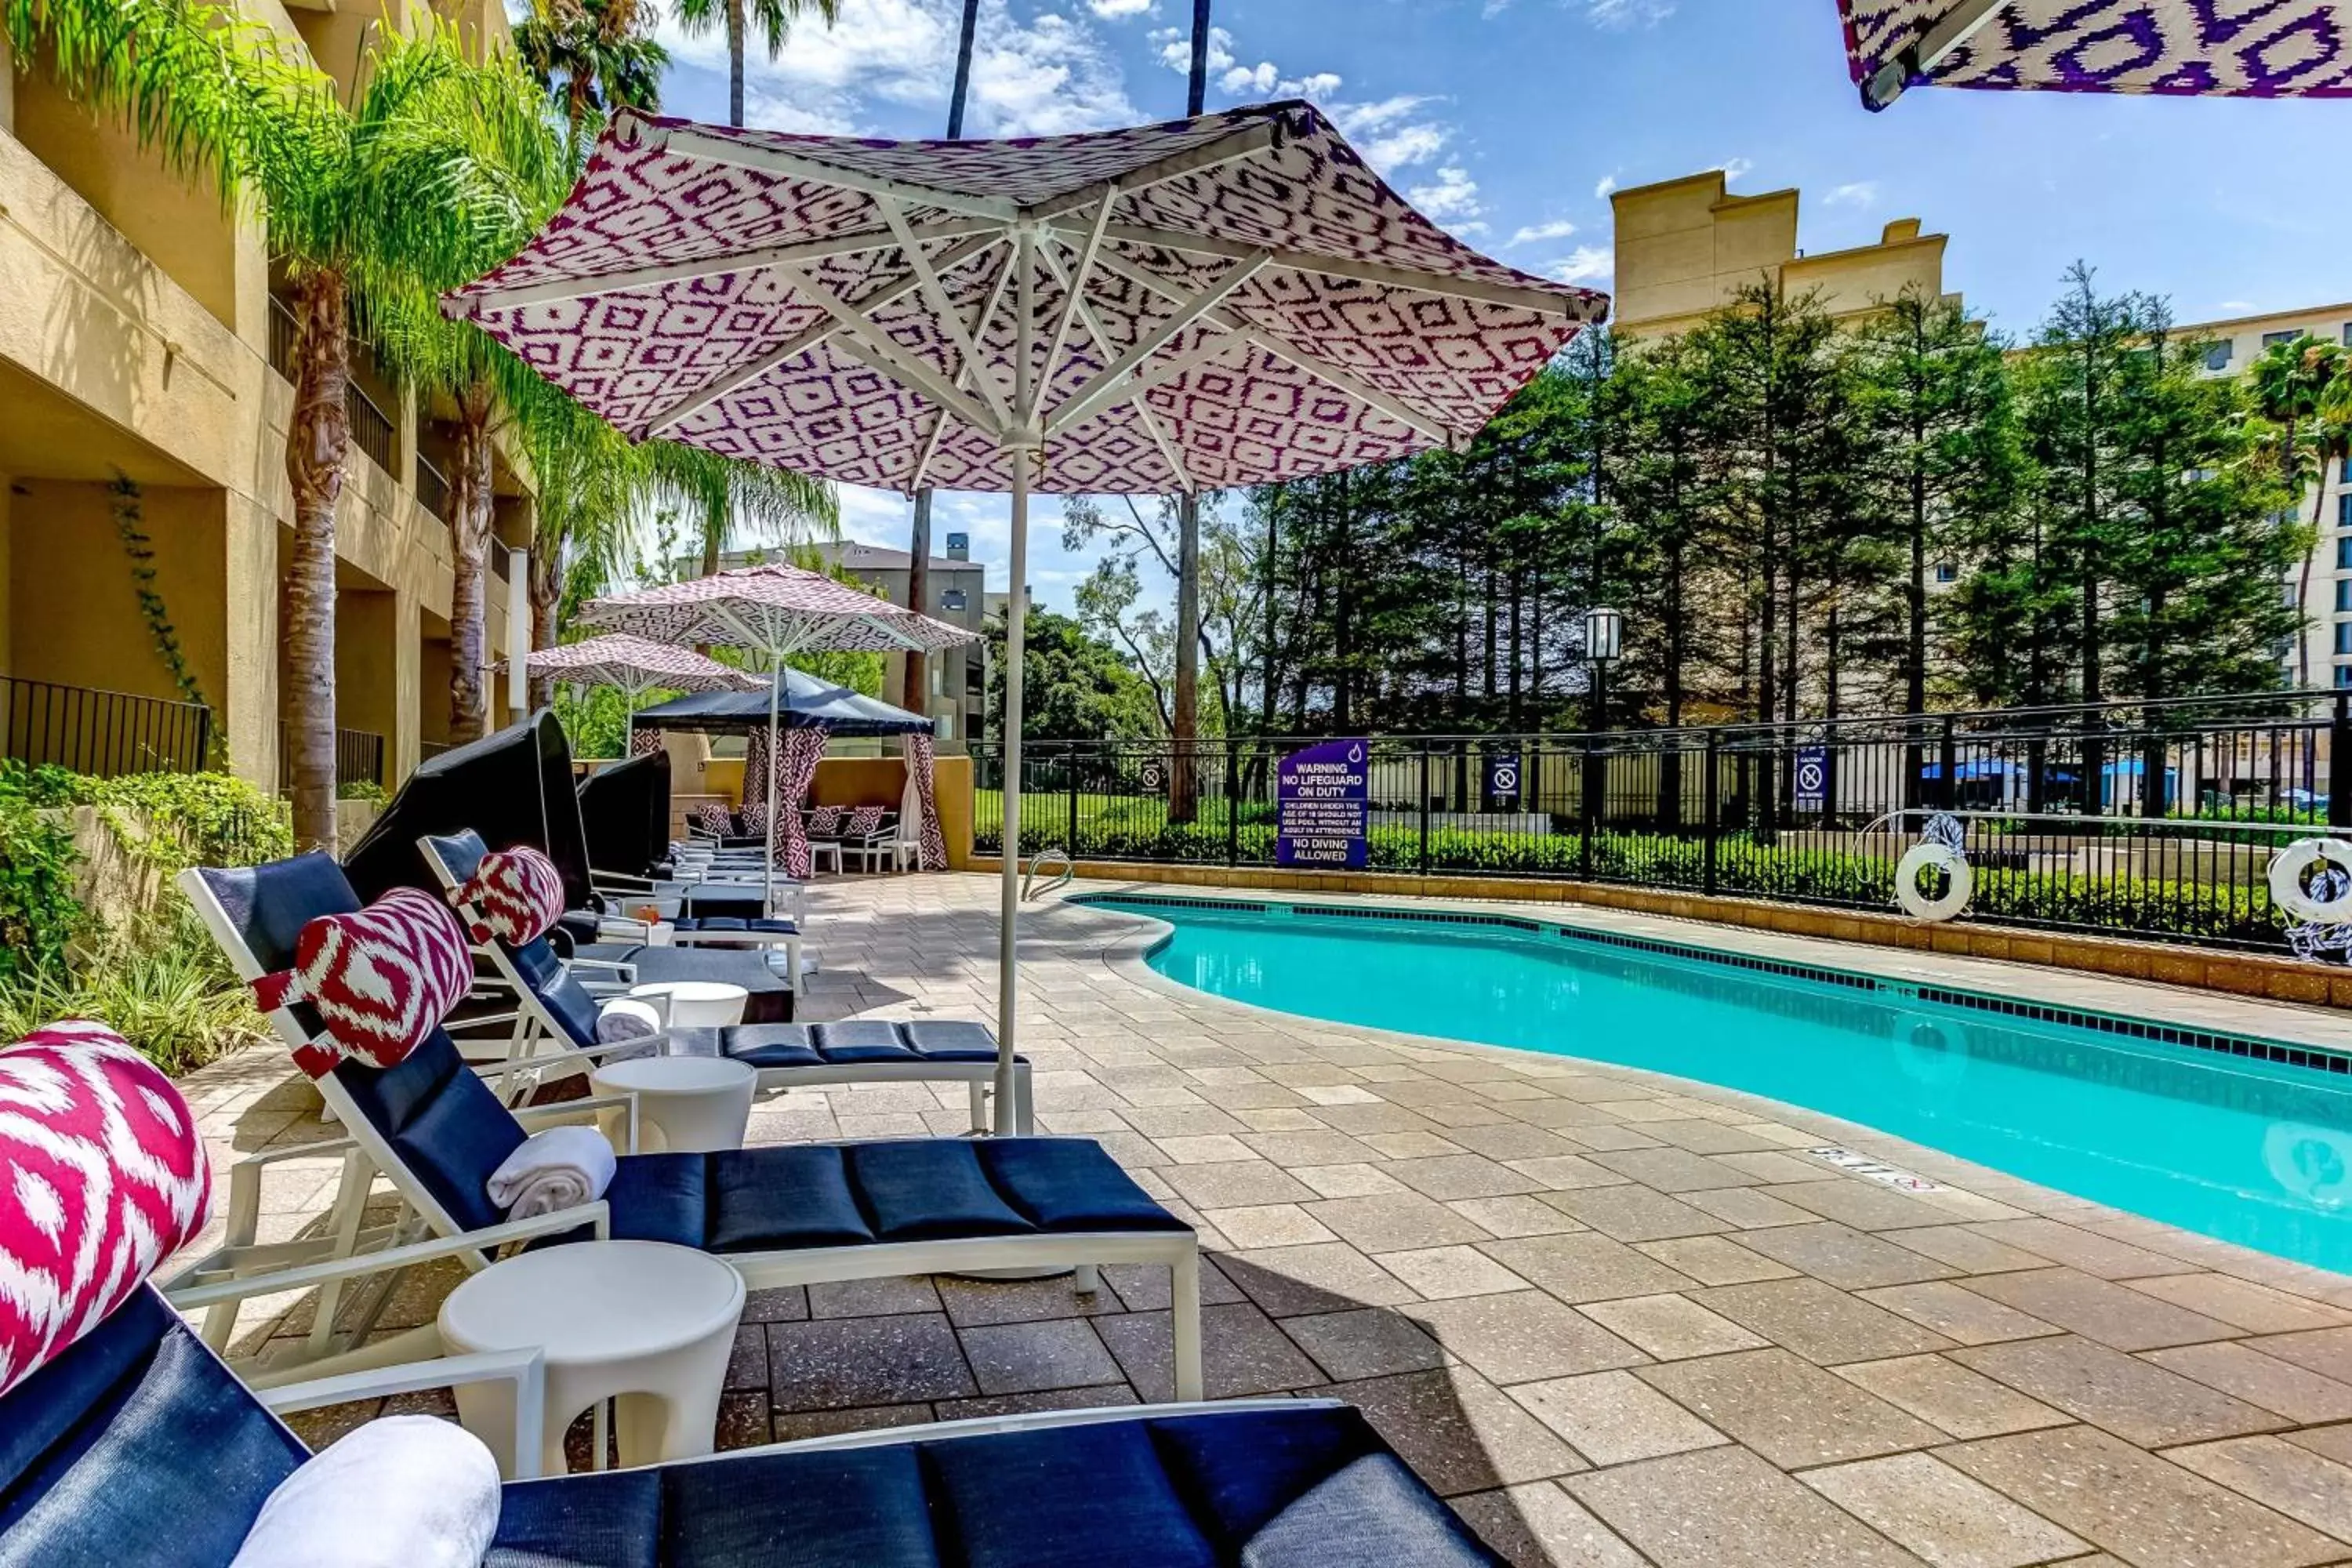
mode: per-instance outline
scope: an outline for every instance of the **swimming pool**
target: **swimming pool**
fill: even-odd
[[[1365,910],[1107,898],[1084,902],[1159,919],[1175,929],[1148,960],[1159,973],[1218,996],[1320,1019],[1527,1048],[1661,1071],[1764,1096],[1867,1125],[2071,1194],[2303,1262],[2352,1273],[2352,1077],[2331,1054],[2294,1052],[2306,1065],[2262,1058],[2286,1050],[2260,1040],[2202,1037],[2203,1045],[2168,1044],[2163,1026],[2126,1020],[2064,1022],[2004,1015],[2000,1002],[1915,989],[1858,974],[1741,967],[1755,961],[1612,939],[1539,922],[1393,916]]]

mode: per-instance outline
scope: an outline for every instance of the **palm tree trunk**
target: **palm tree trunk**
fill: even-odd
[[[486,381],[478,381],[459,394],[450,503],[454,552],[451,605],[450,739],[456,744],[478,739],[488,732],[488,704],[483,673],[487,660],[486,555],[495,516],[489,424],[494,405],[492,389]]]
[[[560,549],[543,549],[531,552],[527,588],[532,614],[531,647],[535,650],[554,647],[558,639],[557,613],[562,595],[562,575]],[[529,698],[534,710],[551,703],[554,684],[552,676],[535,676],[530,679]]]
[[[1172,823],[1190,823],[1197,815],[1196,743],[1198,738],[1200,521],[1198,495],[1188,491],[1178,498],[1179,541],[1173,693],[1171,731],[1174,752],[1168,819]]]
[[[910,533],[907,607],[919,614],[928,613],[928,564],[930,548],[932,490],[927,486],[917,492],[913,500]],[[909,711],[921,715],[929,712],[926,657],[921,651],[909,649],[904,656],[904,675],[900,705]]]
[[[745,107],[746,20],[744,0],[729,0],[727,17],[727,33],[730,59],[730,124],[740,129],[746,124]]]
[[[348,324],[345,279],[331,271],[304,277],[295,287],[296,376],[286,459],[293,517],[293,552],[286,584],[287,742],[290,749],[293,832],[297,846],[338,852],[336,812],[336,516],[350,443]]]

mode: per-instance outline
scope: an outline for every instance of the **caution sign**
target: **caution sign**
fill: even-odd
[[[1822,810],[1826,802],[1829,761],[1827,747],[1816,745],[1799,748],[1796,754],[1794,804],[1798,809]]]
[[[1336,869],[1359,869],[1366,866],[1369,789],[1368,742],[1360,738],[1325,742],[1285,756],[1278,766],[1276,862],[1278,866]]]

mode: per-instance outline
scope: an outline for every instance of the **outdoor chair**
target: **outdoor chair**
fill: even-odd
[[[762,1147],[710,1153],[624,1154],[603,1200],[582,1207],[573,1237],[594,1234],[683,1245],[725,1258],[753,1289],[940,1273],[1074,1268],[1087,1291],[1100,1263],[1160,1264],[1171,1268],[1175,1384],[1180,1399],[1200,1397],[1199,1249],[1194,1231],[1151,1199],[1097,1143],[1087,1139],[1013,1137],[984,1140],[879,1141]],[[437,1027],[396,1066],[381,1068],[344,1057],[315,1082],[354,1144],[429,1230],[445,1238],[473,1237],[486,1245],[458,1253],[472,1268],[486,1263],[488,1240],[507,1220],[487,1194],[488,1177],[527,1136],[521,1123]],[[331,857],[315,853],[256,868],[186,870],[179,882],[242,978],[251,981],[290,967],[303,926],[317,916],[356,912],[362,905]],[[271,1024],[291,1049],[314,1050],[322,1044],[311,1009],[299,1003],[271,1011]],[[578,1111],[594,1100],[546,1108]]]
[[[822,845],[831,849],[837,869],[849,856],[857,858],[862,870],[869,872],[893,858],[892,845],[898,835],[898,813],[884,807],[817,806],[803,810],[803,826],[813,848]]]
[[[679,1030],[679,1042],[708,1036],[712,1050],[756,1068],[761,1092],[867,1082],[960,1082],[967,1086],[973,1132],[988,1130],[987,1093],[998,1063],[997,1041],[983,1025],[966,1021],[928,1020],[906,1023],[852,1019],[835,1023],[734,1026],[712,1030]],[[542,1039],[554,1044],[551,1055],[520,1059],[551,1063],[598,1050],[594,989],[566,972],[542,940],[516,946],[494,937],[476,947],[519,998],[524,1028],[518,1037],[524,1052]],[[461,888],[485,853],[478,837],[420,839],[420,848],[451,891]],[[1024,1136],[1034,1129],[1029,1062],[1016,1058],[1014,1126]]]
[[[1412,1563],[1417,1568],[1500,1568],[1501,1563],[1399,1459],[1353,1407],[1329,1400],[1258,1400],[1034,1414],[853,1433],[636,1468],[506,1481],[485,1568],[679,1568],[787,1562],[814,1568],[1046,1568],[1118,1563],[1157,1568],[1330,1568],[1339,1563]],[[228,1568],[272,1491],[310,1456],[276,1413],[490,1380],[512,1384],[518,1411],[538,1412],[537,1352],[500,1352],[379,1369],[257,1395],[201,1342],[152,1286],[144,1286],[0,1397],[0,1563]],[[535,1478],[538,1434],[519,1432],[510,1474]]]

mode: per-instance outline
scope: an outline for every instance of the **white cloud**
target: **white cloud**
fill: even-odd
[[[1734,157],[1717,165],[1725,174],[1727,181],[1734,181],[1742,177],[1751,171],[1754,165],[1751,159]]]
[[[1096,16],[1107,19],[1121,19],[1149,13],[1153,9],[1153,0],[1087,0],[1088,7]]]
[[[1577,247],[1570,255],[1554,261],[1545,269],[1549,276],[1562,282],[1580,284],[1607,280],[1613,275],[1613,254],[1608,247],[1589,245]]]
[[[1598,181],[1594,189],[1594,196],[1596,200],[1606,200],[1619,186],[1619,181],[1614,172],[1603,176]]]
[[[1454,141],[1454,128],[1443,121],[1421,114],[1423,108],[1433,101],[1428,97],[1407,94],[1367,103],[1332,104],[1327,106],[1340,132],[1382,175],[1434,160]]]
[[[1158,47],[1159,58],[1164,66],[1180,74],[1190,74],[1192,55],[1191,29],[1168,26],[1152,30],[1150,38]],[[1234,52],[1234,35],[1224,27],[1213,26],[1210,30],[1206,62],[1210,78],[1215,80],[1237,65],[1237,58]]]
[[[2220,302],[2218,308],[2223,310],[2237,312],[2251,312],[2255,307],[2252,301],[2232,300]]]
[[[1570,220],[1555,219],[1541,224],[1519,227],[1507,243],[1513,247],[1538,241],[1565,238],[1578,232],[1578,226]]]
[[[1875,205],[1879,193],[1878,184],[1873,180],[1841,184],[1829,191],[1822,198],[1824,205],[1832,206],[1846,205],[1865,208]]]
[[[1463,166],[1450,164],[1437,169],[1435,181],[1416,185],[1407,191],[1407,199],[1426,216],[1456,229],[1483,228],[1485,225],[1473,223],[1483,211],[1476,183]]]
[[[1482,19],[1491,19],[1500,14],[1508,7],[1511,0],[1485,0],[1481,14]]]
[[[1674,0],[1584,0],[1583,7],[1589,20],[1598,26],[1613,29],[1654,26],[1673,15],[1675,8]]]

